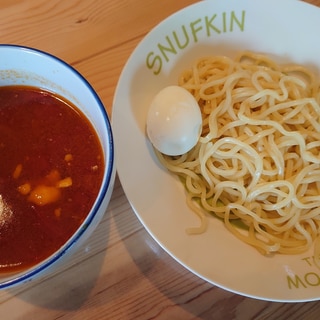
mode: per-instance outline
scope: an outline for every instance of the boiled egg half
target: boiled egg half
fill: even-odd
[[[184,88],[177,86],[169,86],[166,87],[156,94],[151,103],[148,113],[146,127],[148,137],[154,147],[163,154],[174,156],[184,154],[193,148],[198,141],[201,134],[202,126],[202,118],[199,106],[193,95]]]

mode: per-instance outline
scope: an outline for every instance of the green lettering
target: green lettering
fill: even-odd
[[[307,258],[303,258],[302,260],[308,262],[306,263],[310,266],[312,266],[312,263],[310,261],[310,257],[305,257]]]
[[[227,32],[227,27],[226,16],[226,12],[223,12],[223,32]]]
[[[176,32],[174,30],[173,35],[177,45],[179,48],[180,49],[184,49],[189,43],[189,38],[188,34],[186,30],[186,28],[183,24],[182,29],[184,36],[184,43],[182,44],[179,39]]]
[[[154,52],[150,52],[147,56],[146,60],[146,64],[149,69],[153,69],[153,73],[156,75],[159,74],[162,68],[162,60],[160,56],[159,55],[155,55]]]
[[[161,44],[158,44],[158,47],[159,49],[166,61],[167,63],[169,60],[169,58],[166,53],[167,52],[171,53],[176,54],[177,52],[173,45],[173,44],[168,36],[166,36],[167,43],[169,44],[169,47],[166,47]]]
[[[245,22],[245,16],[246,12],[244,10],[240,13],[234,11],[222,13],[222,20],[217,21],[217,13],[210,16],[205,16],[204,19],[200,18],[189,23],[190,30],[184,25],[181,26],[181,31],[177,32],[176,30],[172,32],[172,36],[165,36],[165,42],[157,44],[158,54],[153,51],[148,53],[146,60],[147,67],[152,70],[155,75],[159,74],[161,71],[164,63],[170,61],[170,55],[176,55],[178,51],[186,48],[190,43],[190,41],[198,42],[200,37],[199,34],[204,28],[208,37],[212,36],[214,33],[219,34],[229,32],[233,32],[236,28],[244,32]],[[310,261],[306,259],[305,261],[310,265]],[[288,283],[294,285],[294,280]]]
[[[319,286],[320,284],[320,279],[319,275],[313,272],[309,272],[311,273],[307,273],[304,277],[305,280],[308,285],[313,286]]]
[[[241,31],[244,31],[245,17],[245,12],[243,9],[242,14],[240,21],[236,16],[235,12],[233,11],[231,12],[230,29],[231,33],[234,29],[234,23],[237,24]]]
[[[216,27],[213,23],[213,22],[215,19],[217,15],[215,14],[210,18],[210,20],[208,16],[205,17],[205,24],[206,28],[207,36],[211,36],[211,29],[215,32],[219,34],[221,33],[221,30]]]
[[[292,277],[288,276],[287,277],[288,285],[289,289],[292,289],[292,285],[293,286],[298,289],[301,284],[304,288],[308,288],[307,287],[301,279],[296,274],[294,280]]]
[[[201,21],[201,19],[199,19],[195,21],[190,23],[190,25],[193,37],[195,42],[199,41],[198,40],[197,35],[197,33],[203,29],[203,28],[204,27],[200,26],[196,28],[196,25],[200,23]]]

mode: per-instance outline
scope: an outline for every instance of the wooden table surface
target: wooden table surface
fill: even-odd
[[[320,314],[320,302],[298,303],[276,303],[251,299],[225,291],[202,280],[188,271],[174,260],[150,237],[137,218],[131,208],[117,177],[113,195],[104,218],[94,233],[80,249],[64,264],[40,280],[7,290],[0,291],[0,320],[19,319],[23,320],[36,319],[194,319],[318,319]],[[121,71],[127,59],[140,40],[158,23],[172,13],[196,1],[192,0],[163,0],[159,1],[147,0],[18,0],[0,0],[0,42],[30,46],[49,52],[61,58],[72,65],[86,77],[101,97],[110,116],[114,91]],[[310,0],[306,2],[320,6],[320,0]]]

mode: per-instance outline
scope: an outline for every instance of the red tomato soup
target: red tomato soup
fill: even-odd
[[[22,270],[43,260],[52,254],[67,241],[85,219],[93,204],[100,188],[104,169],[104,158],[100,142],[93,127],[82,113],[69,102],[60,97],[36,88],[23,86],[0,87],[0,273]]]

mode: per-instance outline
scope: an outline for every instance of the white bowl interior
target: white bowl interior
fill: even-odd
[[[317,39],[320,26],[320,9],[300,1],[282,0],[262,0],[258,2],[251,0],[213,0],[199,2],[176,13],[159,24],[145,37],[132,54],[123,70],[116,90],[112,114],[112,123],[115,142],[118,174],[124,190],[140,221],[159,244],[175,259],[192,272],[211,283],[230,291],[261,299],[277,301],[306,301],[320,299],[319,289],[314,283],[319,284],[319,271],[313,264],[307,265],[312,256],[312,250],[303,255],[286,256],[282,255],[271,258],[264,257],[254,249],[240,241],[228,233],[222,223],[216,219],[210,220],[209,230],[200,236],[188,236],[185,231],[188,227],[198,225],[198,219],[187,206],[183,187],[178,180],[161,167],[145,134],[146,115],[151,101],[156,93],[166,86],[177,84],[178,76],[184,69],[189,68],[195,59],[208,55],[223,55],[232,56],[242,50],[250,50],[266,54],[280,62],[295,62],[311,68],[317,73],[320,69],[320,43]],[[130,153],[130,167],[126,162]]]

